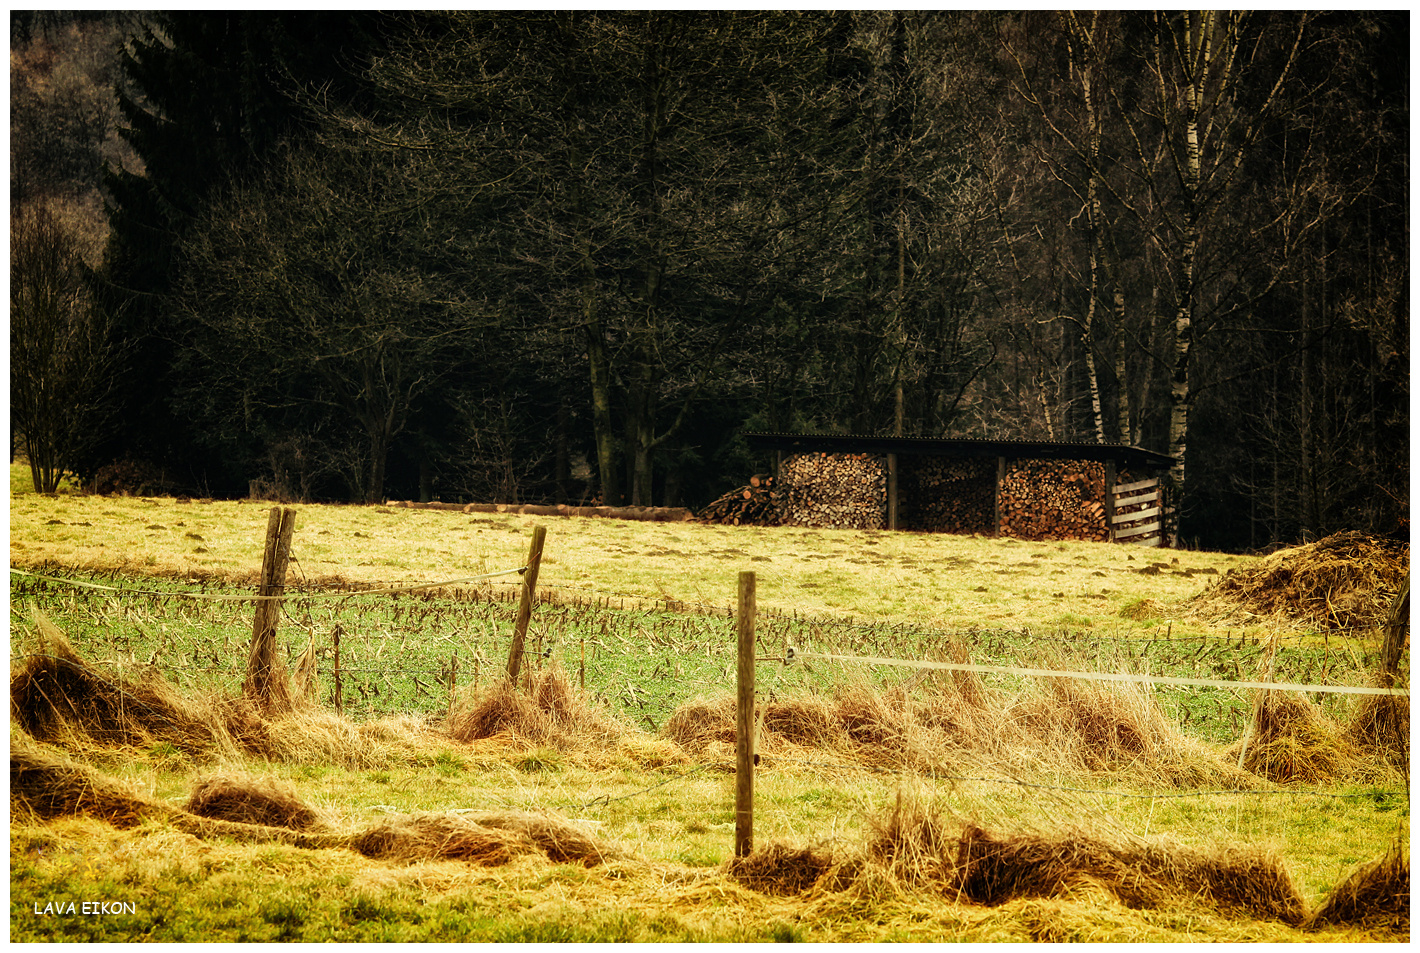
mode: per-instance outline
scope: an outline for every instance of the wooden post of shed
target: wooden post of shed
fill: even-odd
[[[735,857],[747,857],[752,850],[753,832],[754,745],[753,740],[755,700],[755,642],[756,576],[753,571],[741,571],[738,581],[736,745]]]
[[[997,460],[994,484],[993,497],[994,512],[993,519],[993,536],[999,536],[1002,522],[1001,503],[1001,490],[1004,479],[1007,459],[1001,455]]]
[[[1112,543],[1116,541],[1114,526],[1114,489],[1116,482],[1116,465],[1114,459],[1106,460],[1105,469],[1105,475],[1104,502],[1106,527],[1108,534],[1108,541]]]
[[[898,519],[898,456],[895,452],[886,454],[887,466],[887,529],[896,531]]]

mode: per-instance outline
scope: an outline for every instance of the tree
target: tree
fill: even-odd
[[[341,473],[352,498],[374,503],[384,498],[387,464],[394,441],[406,429],[419,398],[443,384],[464,354],[468,317],[462,294],[445,278],[450,263],[440,257],[442,238],[412,185],[428,173],[421,156],[376,155],[324,150],[290,153],[252,185],[236,187],[212,205],[180,250],[180,298],[189,333],[183,340],[184,357],[195,376],[178,398],[200,418],[218,425],[217,437],[232,441],[253,435],[266,444],[288,439],[298,422],[324,438],[306,447],[307,465]]]
[[[181,313],[174,308],[174,282],[180,277],[177,250],[212,198],[234,179],[254,176],[272,152],[313,132],[305,112],[287,92],[294,84],[329,83],[332,95],[352,95],[349,70],[375,41],[380,14],[183,11],[154,14],[129,39],[122,53],[118,103],[125,124],[121,134],[136,156],[134,163],[110,167],[105,182],[112,235],[99,296],[134,347],[129,370],[121,384],[129,414],[108,439],[110,453],[126,452],[187,472],[191,481],[215,481],[223,490],[246,484],[230,471],[243,465],[216,458],[198,459],[194,452],[205,445],[206,422],[176,411],[173,395],[184,382],[173,373],[183,362],[175,344],[185,336]]]
[[[630,14],[460,14],[429,23],[396,54],[376,63],[372,79],[391,98],[379,123],[364,115],[343,117],[346,128],[365,132],[371,146],[437,152],[446,171],[425,185],[446,204],[476,200],[497,233],[498,252],[484,261],[470,259],[470,282],[533,311],[547,330],[529,335],[573,355],[583,368],[598,476],[606,502],[650,502],[656,456],[668,450],[739,351],[739,333],[773,304],[774,270],[800,249],[789,236],[803,225],[806,205],[834,200],[808,162],[804,117],[820,114],[818,18],[779,14],[653,12]]]
[[[43,204],[25,204],[12,208],[10,238],[10,316],[11,424],[22,436],[35,491],[54,493],[65,470],[71,469],[111,414],[107,401],[119,353],[109,336],[110,327],[87,293],[78,242]]]

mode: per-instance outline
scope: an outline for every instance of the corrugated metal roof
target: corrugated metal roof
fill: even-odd
[[[820,435],[777,433],[745,433],[744,437],[752,448],[796,452],[887,453],[974,457],[1005,457],[1013,459],[1078,459],[1100,461],[1114,460],[1127,466],[1166,469],[1172,467],[1175,461],[1172,457],[1130,445],[1076,442],[1026,441],[1005,441],[976,438],[940,438],[852,435]]]

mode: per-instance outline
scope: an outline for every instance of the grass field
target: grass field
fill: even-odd
[[[548,811],[612,846],[615,857],[588,866],[527,852],[493,867],[449,859],[375,860],[350,851],[191,833],[153,815],[124,828],[83,813],[40,820],[11,811],[11,940],[304,940],[459,939],[496,940],[1354,940],[1403,938],[1393,923],[1328,926],[1316,932],[1196,900],[1133,907],[1093,889],[1075,888],[988,905],[945,898],[931,883],[863,866],[848,888],[775,897],[728,876],[735,824],[730,759],[723,743],[688,749],[666,735],[673,714],[699,700],[712,704],[733,692],[733,596],[739,570],[758,572],[760,654],[778,656],[786,643],[826,653],[971,660],[977,663],[1254,678],[1270,625],[1217,625],[1190,612],[1187,600],[1248,557],[1071,543],[585,520],[542,521],[549,527],[530,642],[543,652],[529,666],[557,666],[618,729],[596,742],[563,744],[510,732],[459,742],[443,729],[452,675],[464,705],[482,696],[506,661],[512,588],[497,582],[415,595],[291,601],[280,634],[288,659],[311,647],[321,655],[320,711],[333,707],[330,632],[342,629],[342,698],[354,722],[289,723],[290,737],[328,739],[267,755],[158,741],[114,745],[78,740],[62,752],[151,805],[180,805],[200,780],[220,775],[274,779],[320,813],[325,828],[341,834],[419,812]],[[1198,784],[1177,783],[1119,760],[1088,768],[1045,750],[956,751],[925,772],[898,761],[786,745],[770,750],[756,780],[755,845],[788,844],[858,858],[902,798],[929,807],[949,825],[1166,844],[1202,852],[1226,845],[1272,852],[1313,909],[1357,866],[1408,840],[1407,779],[1381,764],[1313,783]],[[189,697],[237,693],[251,622],[246,604],[190,600],[179,593],[235,593],[255,579],[268,505],[16,494],[11,482],[11,567],[149,593],[122,597],[11,575],[12,671],[32,640],[34,609],[42,610],[101,673],[135,683],[151,665]],[[299,507],[293,573],[312,596],[331,587],[442,581],[521,565],[535,518],[366,507]],[[911,684],[912,670],[817,663],[809,667],[762,664],[760,686],[784,705],[861,690],[867,699],[933,692],[934,679]],[[1210,758],[1237,742],[1252,711],[1249,693],[1181,688],[1154,697],[1178,738]],[[1297,629],[1284,631],[1277,677],[1362,685],[1376,648],[1373,632],[1343,638]],[[1009,714],[1041,704],[1038,681],[990,675],[982,682]],[[129,902],[134,910],[99,916],[44,914],[45,904]],[[1322,711],[1341,722],[1353,702],[1327,695]],[[11,748],[29,743],[12,723]]]

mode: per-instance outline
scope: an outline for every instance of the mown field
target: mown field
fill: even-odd
[[[398,596],[348,596],[351,589],[449,580],[522,565],[534,518],[368,507],[298,507],[292,598],[280,629],[288,661],[309,650],[318,657],[314,708],[272,726],[277,737],[261,750],[150,737],[119,744],[85,737],[37,747],[114,783],[147,806],[125,827],[82,810],[34,819],[11,807],[11,939],[937,940],[1185,940],[1396,939],[1396,923],[1343,924],[1302,932],[1297,923],[1196,898],[1132,903],[1080,883],[991,904],[944,896],[941,879],[880,855],[882,829],[908,805],[949,832],[974,824],[1002,835],[1164,844],[1201,853],[1231,847],[1276,861],[1310,910],[1320,905],[1352,869],[1409,840],[1407,781],[1392,765],[1355,759],[1325,779],[1281,783],[1228,770],[1254,705],[1251,693],[1207,687],[1062,697],[1044,679],[981,675],[982,709],[1000,724],[944,727],[923,715],[962,685],[904,667],[775,662],[788,644],[812,652],[1230,679],[1256,677],[1266,640],[1278,634],[1277,679],[1365,685],[1378,644],[1376,632],[1336,634],[1201,618],[1187,600],[1249,557],[1067,543],[586,520],[549,520],[527,666],[583,713],[565,723],[505,721],[485,737],[457,739],[451,704],[465,724],[499,704],[497,673],[506,665],[515,587],[496,580]],[[251,623],[248,605],[186,597],[247,591],[260,563],[266,504],[11,494],[11,565],[48,578],[11,574],[11,676],[36,647],[36,608],[105,679],[132,685],[156,671],[186,699],[237,695]],[[217,776],[274,783],[317,812],[326,838],[349,837],[390,817],[545,811],[607,847],[597,864],[523,851],[493,866],[432,856],[380,860],[343,846],[304,846],[186,828],[161,812],[187,803],[196,785]],[[815,851],[854,875],[782,897],[733,875],[733,751],[717,728],[688,742],[687,711],[711,718],[733,691],[734,579],[743,568],[758,572],[761,695],[773,716],[865,706],[880,720],[815,746],[782,727],[771,735],[756,785],[755,844]],[[1083,705],[1113,705],[1118,695],[1163,726],[1138,763],[1079,754]],[[42,914],[46,902],[131,901],[135,912],[95,916]],[[1312,699],[1325,719],[1344,725],[1357,700],[1331,694]],[[340,627],[343,719],[335,718],[332,632]],[[64,585],[62,578],[139,591],[125,595]],[[12,751],[33,745],[11,720]]]

